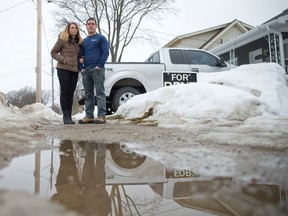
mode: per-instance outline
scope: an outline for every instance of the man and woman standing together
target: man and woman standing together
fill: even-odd
[[[85,93],[85,117],[78,122],[81,124],[86,124],[90,123],[101,124],[106,123],[105,114],[106,116],[106,98],[104,85],[105,77],[105,64],[109,55],[109,44],[106,38],[102,35],[96,32],[97,26],[97,21],[93,18],[89,18],[86,22],[86,28],[89,35],[83,40],[80,34],[79,27],[75,22],[68,23],[63,32],[61,32],[57,41],[51,51],[52,58],[58,61],[56,68],[60,86],[60,104],[63,114],[63,120],[64,124],[75,124],[71,117],[72,112],[73,98],[74,93],[77,84],[79,71],[81,70],[82,80]],[[96,90],[96,94],[98,113],[98,117],[94,120],[94,108],[95,104],[94,87]]]

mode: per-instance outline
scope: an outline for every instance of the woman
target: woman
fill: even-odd
[[[80,51],[80,45],[83,40],[80,34],[79,30],[79,26],[75,23],[71,21],[60,34],[58,39],[51,51],[51,57],[57,61],[58,61],[57,66],[56,64],[57,73],[60,85],[60,103],[63,114],[63,120],[64,124],[75,124],[71,117],[72,112],[73,98],[74,93],[77,83],[78,79],[79,65],[78,59]]]

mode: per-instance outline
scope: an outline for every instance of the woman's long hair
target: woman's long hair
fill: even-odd
[[[75,25],[77,28],[77,35],[75,37],[74,42],[78,44],[81,44],[83,40],[83,38],[81,37],[78,24],[74,22],[71,22],[67,24],[64,30],[64,31],[61,32],[59,36],[60,39],[66,42],[72,42],[72,38],[69,33],[69,29],[71,25]]]

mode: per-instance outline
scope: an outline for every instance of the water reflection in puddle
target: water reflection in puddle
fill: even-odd
[[[125,145],[113,144],[108,145],[83,142],[76,143],[69,140],[56,144],[59,148],[47,151],[38,152],[34,154],[14,159],[8,167],[0,171],[0,189],[21,190],[36,194],[47,199],[64,205],[71,210],[74,210],[84,215],[148,215],[179,215],[183,216],[190,215],[253,215],[257,209],[269,205],[275,206],[281,203],[287,203],[287,188],[283,189],[275,184],[265,184],[248,183],[238,179],[223,177],[208,177],[200,176],[189,170],[178,170],[170,169],[146,156],[131,152]]]

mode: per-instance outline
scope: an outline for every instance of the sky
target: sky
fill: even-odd
[[[152,53],[163,46],[178,35],[186,34],[230,22],[236,19],[256,27],[280,13],[288,7],[288,0],[234,0],[233,3],[229,0],[214,1],[210,0],[176,0],[174,6],[178,11],[177,15],[167,15],[161,20],[156,23],[155,21],[145,21],[141,27],[142,28],[151,30],[155,36],[155,43],[134,42],[125,52],[123,57],[123,61],[144,61]],[[2,43],[0,55],[1,62],[0,81],[0,91],[4,93],[13,90],[18,90],[26,86],[36,87],[36,76],[35,72],[36,60],[37,13],[36,6],[36,0],[0,0],[0,17],[2,29],[1,39]],[[50,51],[56,41],[57,36],[59,32],[53,25],[54,21],[51,12],[56,6],[43,0],[42,7],[42,18],[43,22],[42,37],[42,89],[47,90],[52,90],[51,62]],[[59,86],[57,76],[54,76],[55,90],[55,95],[59,95]]]

